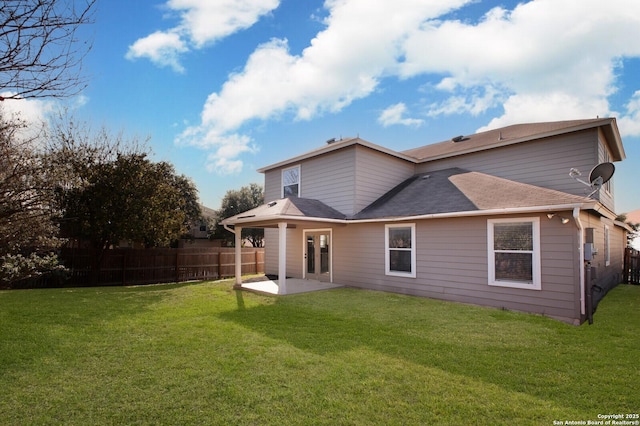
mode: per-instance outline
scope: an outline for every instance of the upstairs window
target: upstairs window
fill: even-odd
[[[386,247],[385,254],[385,259],[386,275],[401,276],[415,278],[416,274],[415,228],[415,224],[404,224],[400,225],[385,225],[385,243]]]
[[[282,172],[282,198],[295,197],[300,197],[300,166],[295,166],[295,167],[284,169]]]
[[[605,190],[606,191],[611,194],[613,188],[611,179],[610,179],[606,182],[605,182],[603,186]],[[603,149],[604,150],[603,157],[603,162],[611,162],[611,159],[608,151],[605,145]]]
[[[539,290],[541,289],[540,244],[539,218],[523,218],[521,219],[496,219],[488,221],[488,263],[489,285]]]

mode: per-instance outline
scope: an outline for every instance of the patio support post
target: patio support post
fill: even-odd
[[[283,222],[278,223],[279,233],[279,250],[278,277],[278,294],[286,294],[286,246],[287,248],[286,234],[287,224]]]
[[[242,227],[236,226],[234,227],[235,235],[235,284],[239,287],[242,283],[242,236],[241,238],[242,232]]]

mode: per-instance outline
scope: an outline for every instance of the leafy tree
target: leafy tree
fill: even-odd
[[[59,229],[57,219],[60,213],[56,206],[51,176],[43,160],[43,151],[35,136],[27,137],[23,131],[27,125],[17,117],[8,117],[3,115],[0,108],[0,283],[6,286],[17,281],[60,269],[55,252],[63,242],[58,236]]]
[[[92,9],[97,0],[1,0],[0,5],[0,91],[9,91],[12,95],[3,95],[8,98],[63,97],[75,94],[85,88],[84,80],[80,75],[82,60],[90,48],[90,44],[80,41],[77,34],[80,27],[91,22]]]
[[[264,204],[264,195],[262,186],[255,183],[253,183],[248,186],[243,187],[238,190],[229,190],[223,198],[220,209],[217,214],[217,221],[218,223],[224,219],[249,210]],[[256,228],[243,228],[242,233],[242,238],[248,240],[253,247],[262,247],[264,238],[264,230]],[[217,225],[215,233],[215,237],[225,239],[229,245],[233,245],[235,240],[233,236],[219,225]]]
[[[150,160],[146,143],[135,138],[125,139],[122,133],[112,134],[105,127],[94,133],[88,124],[63,116],[54,121],[48,145],[48,168],[57,171],[57,199],[63,215],[61,225],[63,235],[89,245],[96,251],[93,261],[94,273],[100,270],[104,251],[123,241],[142,243],[147,247],[168,246],[188,230],[188,224],[200,216],[196,187],[187,177],[177,174],[171,164],[164,162],[154,162]]]
[[[194,184],[184,176],[176,174],[173,166],[165,162],[154,163],[148,159],[146,154],[122,154],[112,161],[97,163],[81,170],[77,179],[83,183],[67,188],[59,188],[61,205],[64,211],[65,229],[69,236],[88,242],[96,249],[103,250],[124,240],[143,243],[147,247],[168,246],[186,232],[189,224],[200,216],[200,209],[197,200],[197,191]]]
[[[633,240],[639,236],[640,230],[640,223],[633,223],[627,220],[627,214],[623,213],[616,217],[616,220],[623,222],[630,226],[634,232],[628,233],[627,236],[627,247],[632,247]]]

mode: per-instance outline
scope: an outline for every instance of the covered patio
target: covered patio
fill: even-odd
[[[341,285],[333,284],[329,262],[330,255],[324,259],[327,260],[325,272],[327,278],[321,281],[313,278],[320,278],[320,274],[307,275],[303,273],[301,278],[287,278],[287,228],[293,229],[299,226],[305,229],[317,229],[320,223],[324,229],[329,224],[344,226],[346,219],[345,215],[321,202],[316,200],[300,198],[286,198],[273,201],[251,210],[226,219],[221,222],[226,230],[235,234],[236,259],[241,259],[242,227],[261,228],[278,228],[278,261],[277,274],[280,279],[274,280],[243,283],[241,273],[241,263],[236,261],[235,270],[235,288],[250,290],[267,294],[274,294],[285,295],[341,287]],[[328,241],[330,237],[326,237],[323,241]]]

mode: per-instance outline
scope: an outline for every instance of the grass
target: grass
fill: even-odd
[[[553,424],[553,420],[598,420],[598,414],[637,413],[640,409],[640,379],[638,337],[640,330],[640,287],[618,286],[601,302],[593,325],[577,327],[537,316],[378,292],[343,289],[277,298],[233,291],[231,281],[143,287],[0,291],[0,423],[4,425],[57,424],[73,425],[220,424],[444,424]]]

